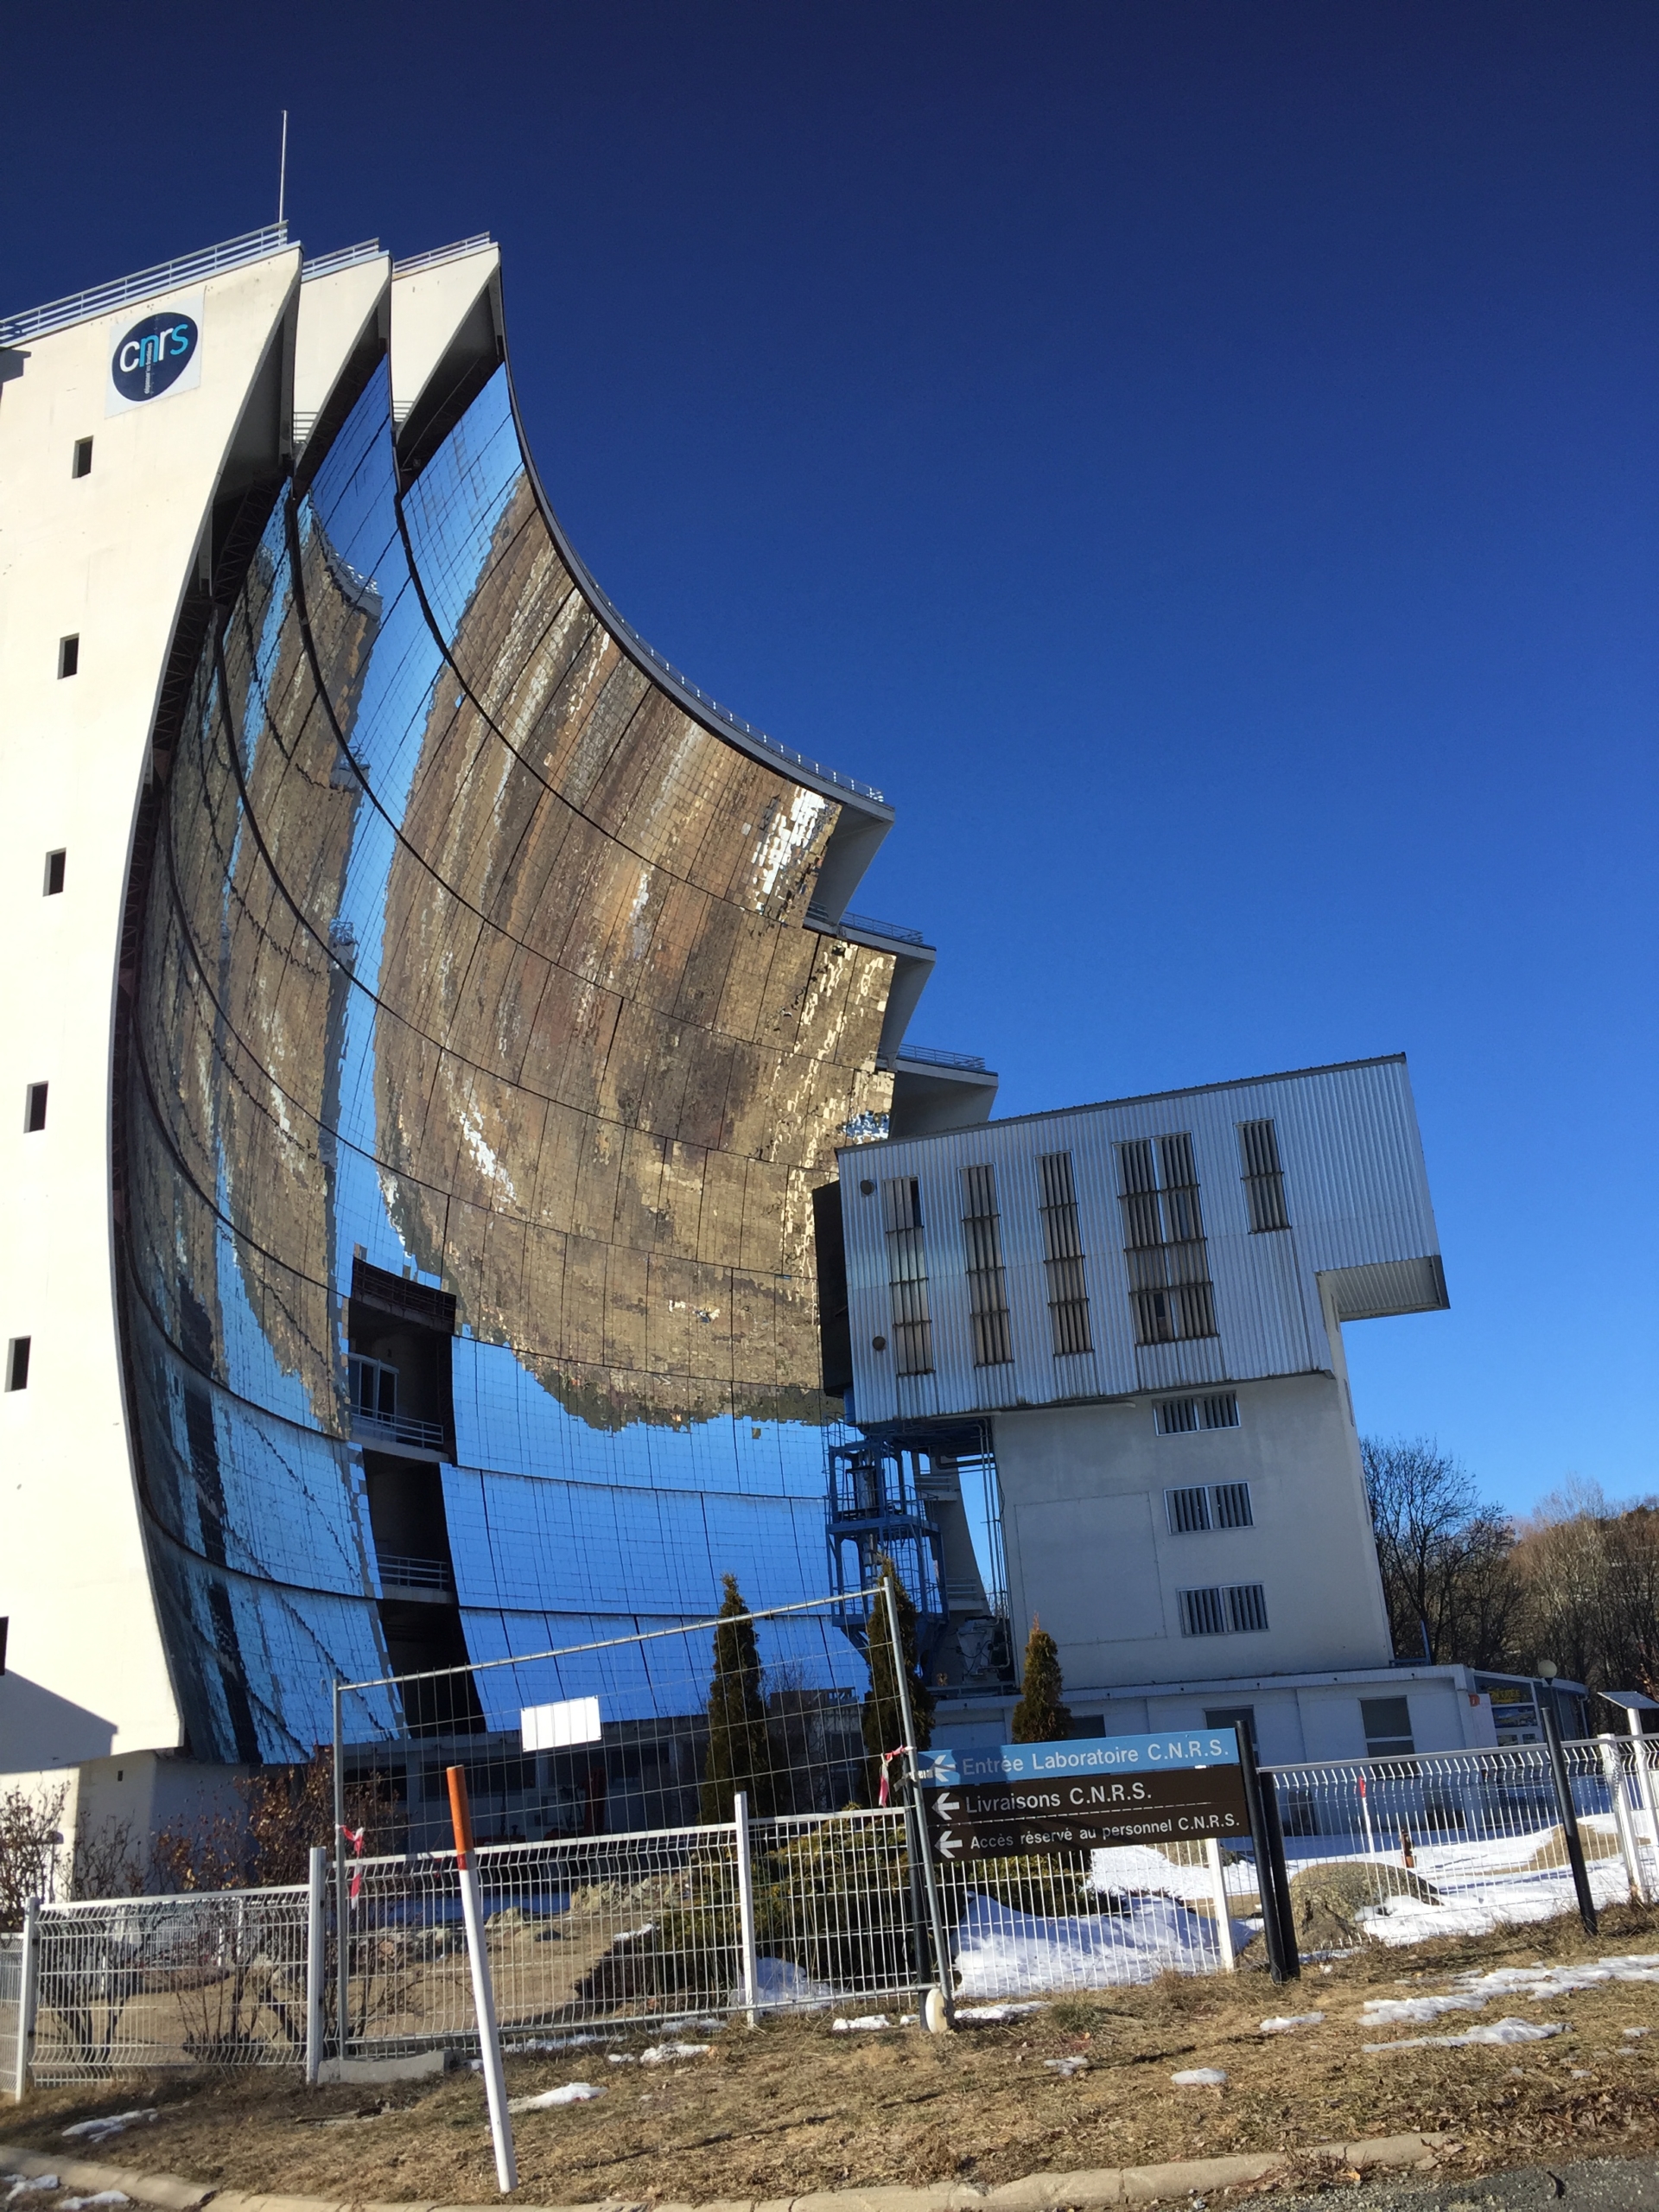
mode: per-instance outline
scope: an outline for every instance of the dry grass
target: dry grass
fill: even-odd
[[[836,2035],[823,2015],[696,2034],[715,2045],[709,2056],[660,2067],[607,2063],[607,2051],[641,2050],[651,2035],[508,2062],[511,2094],[530,2094],[579,2077],[605,2088],[595,2102],[518,2117],[523,2200],[770,2198],[838,2185],[963,2178],[990,2185],[1035,2171],[1109,2166],[1422,2130],[1452,2130],[1464,2148],[1449,2162],[1466,2171],[1575,2152],[1633,2155],[1659,2149],[1659,1987],[1611,1983],[1536,2005],[1523,1996],[1487,2008],[1568,2021],[1571,2032],[1542,2044],[1363,2053],[1362,2044],[1422,2031],[1360,2026],[1365,1998],[1440,1990],[1456,1972],[1659,1948],[1659,1914],[1624,1908],[1605,1915],[1602,1941],[1588,1942],[1573,1918],[1404,1951],[1370,1948],[1278,1991],[1260,1971],[1070,1998],[1017,2022],[931,2039],[918,2031]],[[483,2202],[495,2195],[480,2077],[465,2073],[378,2094],[345,2089],[307,2093],[289,2075],[197,2076],[42,2093],[0,2119],[0,2138],[51,2152],[64,2124],[143,2101],[162,2105],[161,2120],[89,2155],[233,2187],[359,2199]],[[1264,2014],[1317,2010],[1328,2016],[1320,2028],[1264,2039],[1256,2025]],[[1171,2071],[1210,2064],[1229,2072],[1225,2090],[1177,2091]],[[1087,2068],[1066,2079],[1042,2062],[1080,2055]],[[1657,2031],[1633,2045],[1620,2032],[1631,2024]]]

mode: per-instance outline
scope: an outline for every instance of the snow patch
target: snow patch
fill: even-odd
[[[549,2109],[594,2100],[605,2093],[602,2089],[582,2082],[573,2082],[556,2088],[534,2095],[508,2100],[508,2111],[514,2113]]]

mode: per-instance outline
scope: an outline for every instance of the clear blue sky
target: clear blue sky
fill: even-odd
[[[517,372],[544,480],[575,541],[623,611],[703,686],[793,746],[884,787],[899,822],[856,904],[928,929],[942,956],[912,1036],[988,1056],[1009,1112],[1404,1049],[1411,1057],[1453,1309],[1348,1332],[1362,1427],[1436,1435],[1517,1506],[1577,1471],[1620,1494],[1656,1489],[1654,925],[1659,10],[1641,4],[1433,3],[708,6],[9,10],[0,307],[16,308],[251,226],[274,213],[277,111],[291,108],[289,213],[311,251],[376,233],[405,254],[486,227],[501,238]]]

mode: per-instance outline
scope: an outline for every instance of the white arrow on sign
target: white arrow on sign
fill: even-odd
[[[957,1839],[948,1831],[938,1839],[938,1847],[941,1853],[949,1859],[960,1852],[963,1847],[961,1840]]]
[[[948,1821],[955,1818],[960,1808],[958,1802],[947,1796],[941,1796],[933,1800],[932,1809],[939,1819]]]

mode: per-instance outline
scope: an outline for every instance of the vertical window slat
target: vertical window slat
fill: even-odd
[[[975,1361],[978,1367],[1009,1363],[1014,1357],[994,1168],[988,1165],[965,1166],[961,1172],[963,1228]]]
[[[1055,1357],[1088,1353],[1093,1350],[1086,1280],[1071,1153],[1067,1152],[1039,1156],[1039,1166],[1052,1340]]]
[[[1243,1176],[1245,1185],[1252,1234],[1283,1230],[1289,1226],[1281,1162],[1274,1120],[1267,1119],[1237,1124]]]
[[[903,1376],[932,1372],[933,1358],[924,1231],[918,1180],[913,1177],[887,1179],[882,1185],[896,1372]]]

